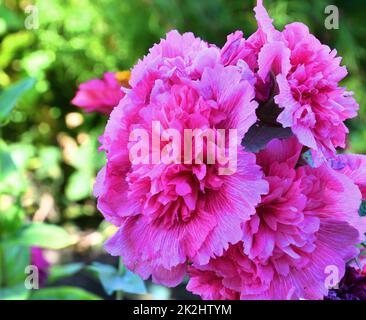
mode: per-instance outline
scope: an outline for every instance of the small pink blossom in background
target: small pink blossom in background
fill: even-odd
[[[79,89],[75,97],[73,98],[72,103],[87,112],[98,112],[109,115],[113,109],[125,95],[121,87],[129,88],[128,81],[131,74],[127,71],[122,72],[109,72],[105,73],[103,79],[92,79],[79,85]]]
[[[31,264],[37,267],[38,268],[39,276],[39,285],[40,287],[44,286],[47,280],[48,276],[49,262],[45,259],[43,250],[40,248],[36,247],[32,247],[31,250]]]
[[[192,266],[190,272],[191,279],[186,289],[206,299],[321,299],[328,293],[324,286],[327,266],[336,266],[339,271],[339,278],[343,276],[347,262],[358,255],[359,250],[354,246],[364,240],[365,219],[359,217],[358,212],[361,201],[361,195],[359,189],[347,176],[337,172],[324,164],[318,168],[312,168],[306,165],[297,167],[302,147],[293,137],[287,140],[273,140],[257,155],[257,162],[262,168],[270,188],[269,194],[262,197],[262,202],[257,206],[256,214],[243,224],[243,235],[241,243],[230,245],[228,250],[220,257],[213,259],[206,265]]]
[[[130,132],[137,128],[144,129],[151,135],[152,121],[159,121],[163,129],[173,128],[181,132],[185,129],[237,129],[241,138],[256,121],[255,110],[258,104],[254,102],[253,74],[245,63],[237,66],[223,66],[220,61],[220,50],[195,37],[192,33],[181,34],[172,30],[161,42],[153,47],[148,55],[136,65],[131,74],[131,89],[112,113],[104,134],[102,149],[106,152],[107,164],[98,175],[94,192],[98,199],[98,207],[107,219],[120,229],[106,244],[106,249],[113,255],[122,256],[125,265],[146,280],[151,274],[154,282],[172,286],[179,284],[185,275],[188,263],[192,261],[199,264],[206,264],[213,255],[221,255],[230,243],[237,243],[241,238],[241,224],[253,214],[262,194],[267,192],[267,184],[262,178],[262,173],[255,163],[255,156],[241,150],[239,137],[237,170],[233,175],[222,176],[218,174],[219,164],[141,164],[130,164],[129,151],[134,144],[128,140]],[[150,150],[150,156],[159,150]]]

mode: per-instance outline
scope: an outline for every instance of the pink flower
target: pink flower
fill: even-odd
[[[36,247],[32,247],[31,250],[31,264],[37,267],[38,268],[39,276],[39,284],[41,287],[44,286],[47,280],[48,276],[49,262],[45,259],[43,250],[40,248]]]
[[[106,72],[103,79],[93,79],[81,84],[80,84],[78,92],[71,102],[75,105],[83,109],[87,112],[98,112],[109,115],[113,109],[125,95],[120,86],[128,88],[129,72],[125,71],[125,72]]]
[[[218,175],[220,164],[208,164],[206,160],[201,164],[165,163],[151,164],[132,164],[129,159],[129,152],[134,145],[128,138],[132,129],[145,129],[151,139],[152,130],[173,128],[180,132],[186,129],[237,129],[241,138],[256,121],[255,110],[257,105],[254,101],[253,75],[246,65],[224,67],[220,62],[220,51],[188,33],[180,35],[176,30],[168,33],[166,38],[152,48],[147,56],[133,69],[130,83],[132,88],[112,113],[103,137],[103,145],[107,158],[107,164],[98,175],[95,187],[95,194],[98,198],[98,207],[107,219],[120,229],[106,244],[106,249],[113,255],[121,255],[127,267],[145,279],[152,275],[153,281],[170,286],[178,285],[186,273],[187,263],[192,261],[199,264],[206,264],[213,255],[221,255],[228,246],[241,240],[241,224],[253,214],[262,194],[268,192],[259,167],[255,164],[255,155],[240,151],[240,138],[237,145],[238,151],[237,171],[231,175]],[[161,128],[152,128],[152,121],[159,121]],[[161,149],[149,151],[149,158]]]
[[[360,192],[351,179],[324,164],[318,168],[312,168],[308,166],[297,166],[302,147],[293,137],[287,140],[273,140],[257,155],[257,162],[263,169],[270,188],[268,195],[263,196],[262,201],[256,210],[256,214],[243,224],[243,235],[242,242],[230,246],[222,256],[213,259],[206,265],[194,265],[190,271],[191,278],[187,289],[206,299],[300,299],[321,299],[327,294],[326,279],[330,272],[337,272],[339,281],[344,274],[346,262],[355,257],[360,251],[354,246],[364,240],[365,222],[357,213],[362,199]]]
[[[293,23],[286,26],[280,37],[269,38],[259,54],[259,73],[264,81],[271,70],[276,76],[276,80],[279,90],[278,94],[275,98],[276,102],[283,110],[276,120],[285,127],[290,127],[301,143],[311,149],[315,160],[318,165],[326,159],[332,157],[338,147],[344,148],[348,130],[343,121],[357,116],[358,105],[350,93],[344,88],[339,86],[339,82],[348,74],[345,66],[340,66],[341,58],[336,56],[336,50],[331,50],[328,46],[321,44],[319,40],[311,34],[306,25],[299,23]],[[267,20],[267,13],[259,0],[257,10],[261,12],[259,19]],[[268,35],[272,34],[273,30],[263,31]],[[267,66],[272,64],[272,70]],[[278,48],[274,54],[274,47]]]
[[[344,174],[353,180],[355,184],[359,187],[363,197],[363,200],[366,200],[366,155],[348,154],[343,154],[335,157],[329,161],[329,162],[333,169]]]
[[[309,32],[308,28],[303,23],[294,23],[287,25],[282,32],[275,29],[269,16],[263,5],[262,1],[258,0],[255,10],[258,23],[258,31],[245,41],[239,32],[229,36],[221,54],[223,62],[233,65],[240,59],[244,60],[256,74],[257,78],[256,87],[256,98],[260,105],[257,113],[260,120],[273,125],[280,124],[286,128],[290,128],[301,144],[310,148],[315,162],[317,166],[334,155],[337,147],[344,148],[348,131],[343,121],[357,116],[358,105],[350,93],[344,88],[339,86],[339,82],[346,77],[347,73],[346,67],[340,65],[341,58],[337,56],[336,50],[331,50],[328,46],[321,44],[319,40]]]

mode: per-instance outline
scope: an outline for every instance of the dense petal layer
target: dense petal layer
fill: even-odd
[[[187,289],[208,299],[322,299],[329,289],[325,285],[329,279],[329,273],[334,273],[336,283],[343,277],[346,262],[358,255],[359,251],[355,246],[364,240],[365,219],[359,217],[358,210],[361,200],[361,195],[356,185],[346,175],[337,172],[326,164],[318,168],[312,168],[307,165],[299,166],[298,162],[302,147],[294,137],[286,140],[273,140],[257,155],[257,163],[262,167],[270,187],[269,193],[263,197],[254,214],[249,220],[243,223],[243,241],[231,246],[222,255],[210,260],[206,265],[193,264],[190,269],[191,279]]]
[[[206,265],[211,257],[222,254],[224,250],[241,239],[241,224],[250,218],[261,198],[268,190],[268,185],[262,178],[260,167],[256,165],[254,155],[241,151],[241,138],[256,121],[255,111],[257,107],[253,85],[254,75],[247,64],[239,62],[234,66],[226,66],[221,63],[220,50],[196,38],[190,33],[181,35],[173,30],[132,70],[131,88],[112,113],[102,139],[102,148],[107,154],[107,164],[98,175],[94,191],[98,199],[98,207],[107,219],[119,227],[118,232],[107,242],[106,247],[111,254],[122,256],[126,266],[146,279],[152,274],[153,281],[171,286],[177,285],[185,274],[188,261]],[[163,152],[168,145],[184,152],[185,129],[200,130],[199,136],[209,128],[217,139],[220,130],[227,130],[223,141],[227,142],[224,151],[229,152],[228,163],[209,161],[208,156],[202,157],[200,162],[194,162],[201,153],[196,146],[192,149],[193,163],[186,163],[182,152],[175,155],[173,161],[169,162],[169,154]],[[177,141],[165,140],[151,146],[144,155],[145,162],[135,162],[137,157],[131,159],[131,152],[140,142],[130,140],[133,129],[144,130],[150,143],[158,133],[159,138],[169,129],[181,134]],[[212,147],[217,147],[218,140],[205,142],[202,153]],[[234,128],[235,134],[234,145],[230,145],[230,132]],[[158,155],[162,157],[156,162],[150,161]],[[229,169],[229,174],[221,174],[225,169]]]
[[[366,200],[366,155],[348,154],[343,154],[335,157],[329,161],[332,168],[337,171],[342,173],[349,177],[360,189],[364,200]]]

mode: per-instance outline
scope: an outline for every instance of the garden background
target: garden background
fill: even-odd
[[[101,244],[114,232],[114,228],[105,222],[96,207],[92,192],[95,175],[103,164],[103,154],[97,153],[98,137],[103,131],[107,118],[99,114],[86,114],[70,104],[79,83],[94,78],[101,77],[104,72],[128,70],[168,31],[175,28],[182,32],[190,31],[210,42],[221,46],[229,33],[241,28],[248,37],[256,28],[253,12],[254,1],[239,0],[41,0],[36,1],[0,0],[0,274],[0,298],[39,299],[45,298],[74,299],[114,298],[118,290],[118,298],[190,298],[183,288],[171,290],[146,282],[147,290],[138,278],[122,269],[117,270],[117,259],[106,255]],[[362,0],[311,0],[307,1],[267,0],[266,5],[278,28],[292,21],[304,21],[321,41],[337,49],[351,75],[343,82],[349,90],[353,90],[360,105],[359,117],[347,123],[351,129],[349,148],[351,152],[366,153],[366,35],[365,20],[366,2]],[[45,247],[44,254],[50,264],[48,279],[43,289],[34,291],[24,290],[24,267],[30,264],[30,247]],[[339,30],[327,30],[324,25],[326,5],[337,5],[340,11]],[[26,28],[30,5],[35,6],[39,21],[35,28]],[[5,113],[5,101],[9,110]]]

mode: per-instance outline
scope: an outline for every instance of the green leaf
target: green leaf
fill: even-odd
[[[72,276],[80,271],[84,268],[84,264],[82,263],[72,263],[72,264],[53,266],[49,269],[48,282],[51,283],[55,282],[61,279]]]
[[[0,300],[25,300],[29,297],[30,293],[30,290],[25,289],[24,283],[20,283],[20,284],[11,287],[1,288],[0,291]]]
[[[249,130],[246,134],[242,141],[242,146],[244,146],[246,151],[253,152],[255,153],[260,151],[266,147],[267,143],[276,138],[282,139],[290,137],[292,134],[291,129],[287,128],[269,126],[264,124],[254,124]]]
[[[315,165],[311,151],[312,150],[308,150],[302,154],[302,157],[303,159],[310,167],[315,168]]]
[[[139,276],[128,270],[126,270],[126,271],[122,278],[123,279],[122,284],[120,290],[121,290],[128,293],[137,294],[146,294],[147,292],[146,287],[144,282]]]
[[[32,292],[31,297],[30,295],[30,300],[100,300],[102,299],[98,296],[83,289],[75,287],[71,287],[63,286],[65,287],[46,288],[40,289]]]
[[[22,27],[22,19],[14,12],[3,5],[0,4],[0,15],[1,19],[5,25],[4,28],[4,32],[5,32],[9,29],[17,29]],[[2,34],[1,31],[2,31],[0,28],[0,34]]]
[[[362,201],[362,203],[359,210],[359,215],[362,216],[366,216],[366,201]]]
[[[8,175],[17,170],[16,166],[13,160],[12,159],[11,155],[7,150],[7,148],[4,142],[0,141],[0,181],[3,181]]]
[[[37,170],[37,179],[44,179],[50,177],[54,179],[58,178],[62,175],[60,167],[61,157],[61,152],[59,148],[50,146],[45,147],[41,147],[39,151],[39,156],[40,166]]]
[[[2,121],[6,119],[15,106],[17,101],[21,96],[22,94],[33,86],[35,82],[35,78],[28,78],[20,81],[14,84],[5,90],[0,93],[0,121]]]
[[[154,300],[169,300],[171,297],[171,290],[168,288],[160,285],[156,285],[154,284],[149,288]]]
[[[15,198],[6,194],[1,194],[1,188],[0,191],[0,233],[5,237],[16,233],[23,224],[24,223],[25,213],[21,205],[20,198]]]
[[[115,267],[97,262],[95,262],[87,268],[89,270],[97,274],[97,275],[107,294],[112,295],[116,291],[123,291],[127,293],[136,294],[146,294],[147,292],[144,282],[140,277],[128,270],[124,274],[120,275]]]
[[[71,201],[78,201],[86,198],[90,196],[91,195],[92,187],[92,177],[89,171],[77,171],[72,174],[68,180],[65,192],[67,198]]]
[[[24,285],[25,277],[26,279],[25,269],[30,263],[31,259],[30,254],[30,249],[22,247],[10,245],[8,242],[2,242],[0,248],[2,253],[0,259],[0,278],[1,282],[0,286],[5,284],[5,287],[11,287],[20,284]]]
[[[70,235],[62,228],[58,226],[41,223],[33,223],[28,225],[21,230],[20,231],[17,236],[11,239],[11,243],[19,245],[28,246],[34,246],[42,248],[51,249],[62,249],[74,243],[72,240]]]
[[[4,142],[0,140],[0,193],[6,193],[12,195],[20,195],[25,189],[27,184],[25,178],[21,172],[17,167],[9,150],[9,149]]]

